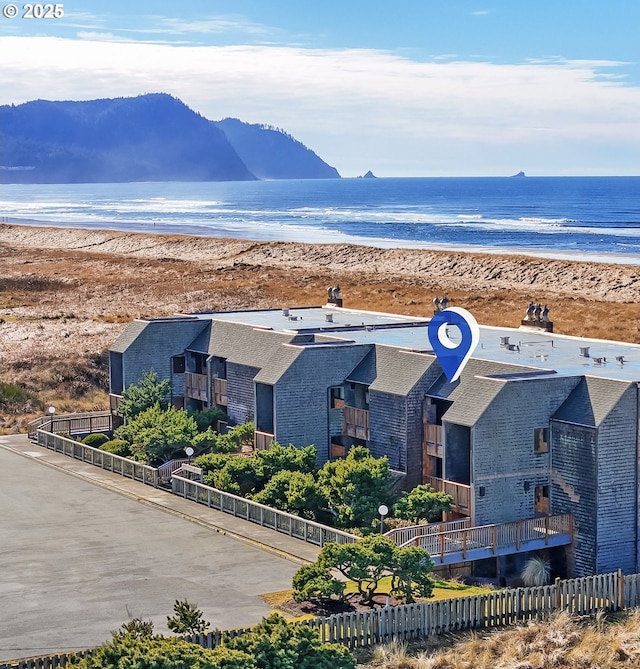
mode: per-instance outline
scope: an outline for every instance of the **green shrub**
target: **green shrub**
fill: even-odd
[[[99,448],[110,440],[108,436],[102,433],[93,433],[86,436],[82,441],[84,444],[94,448]]]
[[[225,412],[215,407],[210,407],[201,411],[190,409],[187,410],[189,415],[196,421],[199,432],[205,432],[210,427],[215,428],[218,420],[227,422],[228,418]]]
[[[131,455],[130,445],[127,441],[120,439],[115,439],[106,442],[99,446],[99,449],[110,453],[116,455],[123,457],[127,457]]]

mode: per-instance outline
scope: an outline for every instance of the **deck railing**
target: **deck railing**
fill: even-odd
[[[213,402],[216,405],[223,406],[227,406],[228,402],[227,395],[227,379],[219,378],[213,378],[213,391],[214,395]]]
[[[444,479],[428,476],[423,477],[423,483],[430,485],[435,492],[444,492],[453,498],[452,511],[462,514],[470,515],[471,505],[471,486]]]
[[[50,416],[43,416],[28,423],[28,437],[32,439],[36,439],[37,431],[41,429],[54,433],[63,433],[72,435],[87,434],[94,432],[110,432],[113,428],[113,417],[110,411],[103,411],[99,412],[94,412],[78,414],[66,414]]]
[[[358,542],[359,537],[340,530],[328,527],[319,523],[302,518],[205,485],[178,475],[173,475],[171,480],[173,493],[195,502],[288,535],[315,545],[322,546],[326,543],[333,542],[341,544]]]
[[[81,443],[43,430],[37,429],[37,441],[38,445],[74,458],[120,475],[155,487],[159,486],[159,475],[157,469],[143,464]]]
[[[468,517],[447,522],[433,523],[396,528],[384,533],[399,545],[406,545],[419,537],[463,529],[469,528],[471,519]]]
[[[573,535],[573,517],[570,513],[552,516],[547,516],[501,524],[484,525],[417,536],[409,539],[401,545],[415,545],[427,550],[438,565],[448,563],[447,556],[455,557],[451,562],[482,558],[494,555],[518,552],[525,549],[542,548],[552,545],[559,545],[571,543]]]
[[[185,397],[206,402],[208,398],[207,395],[207,376],[204,374],[198,374],[190,372],[184,372],[184,391]]]
[[[369,429],[369,411],[364,409],[359,409],[351,406],[345,405],[344,410],[344,431],[345,435],[360,439],[367,440],[370,438]]]
[[[254,450],[264,450],[268,449],[273,442],[275,438],[274,434],[272,433],[261,431],[256,430],[254,433]]]
[[[443,441],[443,429],[441,425],[425,423],[423,425],[423,449],[426,454],[442,458],[444,454]]]

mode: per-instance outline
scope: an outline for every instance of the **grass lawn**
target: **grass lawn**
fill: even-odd
[[[485,594],[492,592],[492,589],[475,586],[471,586],[455,581],[449,581],[436,579],[434,582],[433,596],[425,600],[417,600],[420,601],[430,601]],[[284,613],[280,608],[293,598],[293,589],[264,594],[260,597],[277,612]],[[381,579],[378,589],[376,593],[384,595],[388,593],[391,585],[391,576]],[[348,581],[346,586],[345,593],[348,594],[357,592],[357,587],[354,582]],[[312,618],[315,616],[308,615],[295,619]]]

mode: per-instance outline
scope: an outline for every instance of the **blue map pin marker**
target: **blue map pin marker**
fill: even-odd
[[[480,334],[479,326],[471,313],[464,309],[456,307],[450,307],[436,314],[430,321],[428,327],[428,338],[439,362],[449,382],[453,382],[458,379],[463,369],[479,342]],[[447,326],[456,326],[460,331],[462,336],[460,342],[455,342],[450,339],[447,333]]]

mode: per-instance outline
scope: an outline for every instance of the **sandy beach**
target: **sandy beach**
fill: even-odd
[[[98,408],[106,402],[106,362],[104,353],[130,320],[140,316],[164,316],[179,312],[324,304],[327,285],[341,285],[345,306],[430,317],[433,297],[447,295],[452,303],[470,310],[481,324],[517,327],[530,301],[548,303],[557,333],[640,343],[640,266],[542,259],[513,255],[480,254],[407,249],[383,249],[343,244],[318,245],[286,242],[261,242],[193,236],[151,234],[0,224],[1,275],[0,280],[0,366],[2,382],[18,383],[32,393],[39,403],[55,402],[59,410]],[[3,416],[4,430],[13,429],[27,415],[22,410]],[[32,405],[32,415],[41,409]]]

